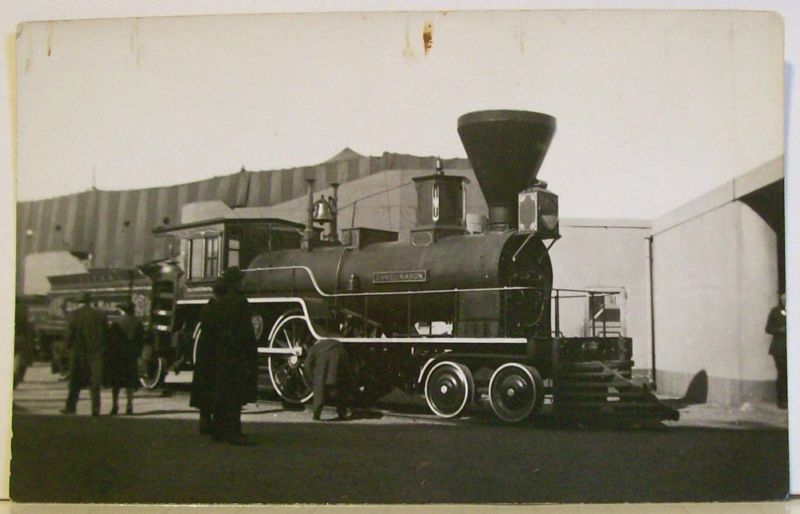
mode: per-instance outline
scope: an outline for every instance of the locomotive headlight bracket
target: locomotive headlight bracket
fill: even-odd
[[[559,235],[558,196],[539,184],[518,194],[518,224],[517,228],[520,233],[536,234],[542,239],[557,239]]]

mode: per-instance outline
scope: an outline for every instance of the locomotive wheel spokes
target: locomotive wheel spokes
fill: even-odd
[[[306,318],[301,315],[291,315],[280,319],[273,330],[269,345],[269,349],[292,350],[292,354],[270,354],[268,361],[268,366],[271,383],[276,392],[286,401],[292,403],[306,403],[313,395],[310,377],[306,377],[303,365],[308,349],[316,342],[309,329]]]
[[[451,418],[461,416],[469,406],[474,396],[475,388],[473,377],[468,367],[462,364],[448,361],[444,361],[435,365],[428,374],[425,384],[425,397],[429,407],[438,417]]]
[[[489,397],[491,408],[498,417],[504,421],[513,423],[521,421],[530,417],[541,403],[544,393],[542,380],[538,372],[535,368],[516,363],[508,363],[497,368],[491,377],[489,385]]]

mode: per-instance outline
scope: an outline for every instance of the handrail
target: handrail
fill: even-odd
[[[510,286],[479,288],[464,288],[442,289],[413,291],[409,290],[403,291],[380,291],[353,293],[327,293],[322,290],[317,281],[312,270],[306,266],[299,265],[295,266],[287,266],[260,268],[253,268],[243,269],[242,272],[267,271],[292,271],[301,270],[307,273],[315,290],[320,296],[328,298],[343,297],[375,296],[380,295],[398,295],[439,294],[459,292],[511,291],[521,290],[534,291],[551,291],[594,294],[596,296],[609,296],[618,294],[622,291],[605,291],[601,292],[586,290],[563,288],[540,288],[528,286]],[[568,298],[582,298],[585,296],[560,296],[561,299]],[[293,276],[293,288],[295,281]]]

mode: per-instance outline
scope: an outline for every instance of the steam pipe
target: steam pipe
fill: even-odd
[[[314,237],[313,218],[313,209],[314,205],[313,196],[313,185],[316,179],[312,178],[306,178],[307,186],[307,196],[308,200],[307,205],[307,215],[306,226],[303,235],[302,248],[307,251],[311,251],[312,241]]]

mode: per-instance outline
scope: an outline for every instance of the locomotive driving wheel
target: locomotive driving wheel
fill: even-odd
[[[544,397],[543,382],[537,370],[533,367],[511,362],[498,367],[492,375],[489,384],[489,397],[491,408],[498,417],[504,421],[512,423],[519,422],[530,417],[541,404]]]
[[[145,345],[143,352],[138,364],[139,370],[139,381],[143,388],[150,390],[154,389],[160,385],[165,375],[165,366],[164,359],[156,354],[155,349],[150,345]]]
[[[292,403],[304,403],[311,399],[313,393],[312,389],[311,378],[306,376],[303,366],[306,354],[310,348],[316,341],[309,329],[307,319],[302,315],[297,314],[286,316],[278,320],[272,331],[269,344],[270,350],[278,350],[285,353],[278,353],[270,354],[268,360],[268,367],[270,379],[274,390],[286,401]]]
[[[437,416],[444,418],[455,418],[464,413],[471,403],[475,392],[475,384],[471,373],[468,367],[462,364],[448,361],[443,361],[435,365],[429,372],[425,382],[425,397],[429,407]]]

